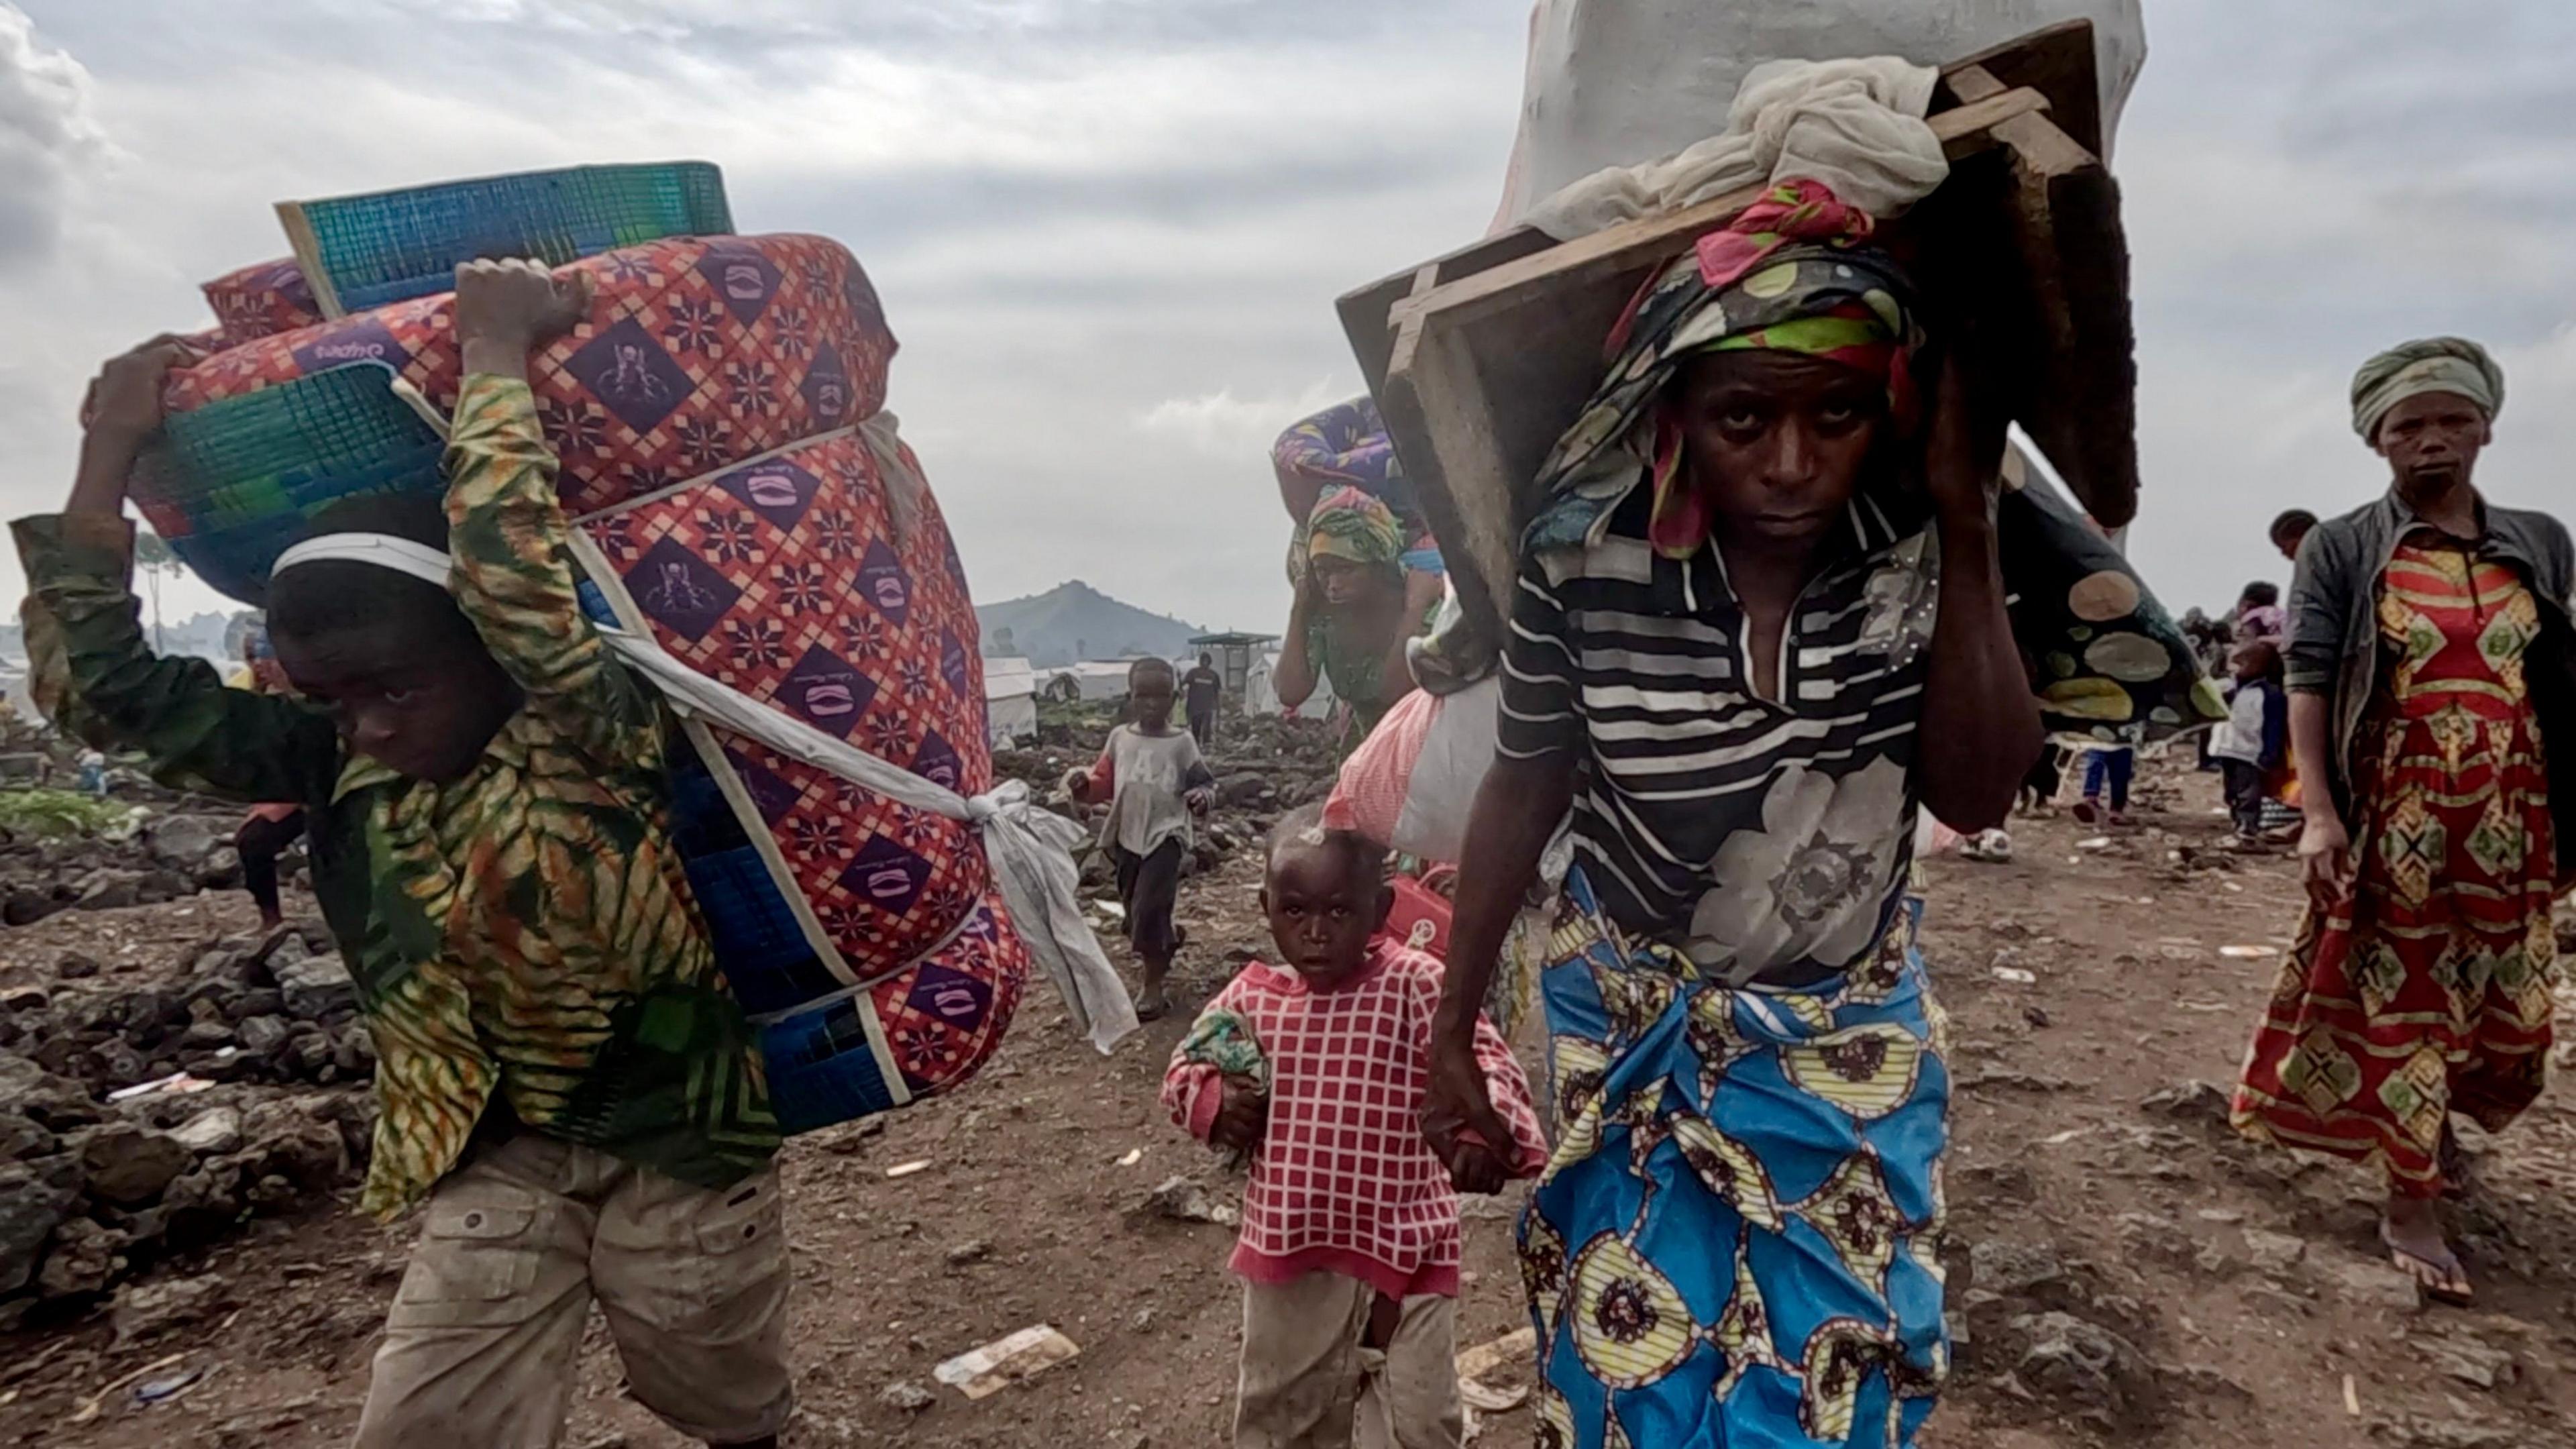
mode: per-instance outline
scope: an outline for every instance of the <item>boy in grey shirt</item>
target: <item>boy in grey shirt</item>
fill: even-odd
[[[1134,722],[1114,728],[1093,767],[1068,772],[1064,784],[1075,800],[1084,804],[1111,803],[1100,838],[1114,858],[1127,936],[1144,964],[1144,980],[1137,1004],[1140,1019],[1151,1022],[1169,1012],[1166,979],[1172,958],[1185,936],[1172,920],[1183,858],[1193,844],[1192,815],[1205,813],[1213,803],[1213,780],[1192,734],[1171,725],[1178,684],[1170,662],[1152,657],[1134,662],[1129,673],[1129,693]]]

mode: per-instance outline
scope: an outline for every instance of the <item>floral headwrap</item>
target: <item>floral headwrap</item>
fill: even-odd
[[[1704,546],[1712,520],[1683,472],[1680,430],[1662,413],[1669,386],[1687,359],[1703,352],[1764,349],[1828,358],[1885,379],[1891,420],[1910,433],[1923,412],[1915,365],[1922,340],[1904,274],[1885,253],[1867,245],[1874,222],[1811,180],[1782,183],[1728,228],[1708,235],[1643,289],[1608,339],[1609,368],[1585,411],[1558,443],[1537,477],[1541,502],[1523,538],[1523,553],[1589,546],[1641,480],[1654,483],[1649,540],[1665,558],[1686,559]],[[2160,739],[2227,718],[2188,644],[2131,566],[2078,508],[2025,466],[2010,466],[1999,506],[2001,561],[2016,639],[2038,666],[2034,687],[2048,728],[2070,738],[2129,743]],[[1893,511],[1921,519],[1918,505]]]
[[[1887,380],[1891,418],[1907,431],[1920,419],[1920,395],[1912,364],[1923,339],[1910,305],[1910,284],[1889,256],[1866,245],[1876,223],[1817,181],[1784,181],[1725,229],[1711,233],[1643,288],[1607,339],[1610,368],[1584,413],[1558,443],[1538,475],[1541,509],[1524,537],[1526,549],[1580,546],[1642,477],[1651,477],[1655,490],[1650,539],[1665,556],[1686,557],[1702,546],[1710,524],[1704,503],[1684,478],[1681,431],[1660,404],[1687,359],[1711,351],[1777,350],[1825,358]]]
[[[1383,501],[1356,486],[1343,486],[1323,495],[1309,517],[1309,558],[1333,557],[1364,565],[1395,565],[1405,549],[1405,535],[1395,516]]]

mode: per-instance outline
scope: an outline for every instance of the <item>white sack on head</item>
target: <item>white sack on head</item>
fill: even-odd
[[[1768,61],[1889,55],[1919,65],[1941,66],[2067,20],[2086,19],[2094,24],[2105,150],[2148,50],[2140,0],[1728,0],[1539,0],[1534,10],[1520,124],[1497,230],[1521,223],[1536,202],[1606,168],[1633,166],[1674,155],[1727,128],[1731,105],[1754,68]]]

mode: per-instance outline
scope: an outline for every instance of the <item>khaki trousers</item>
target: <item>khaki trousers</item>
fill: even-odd
[[[480,1149],[437,1187],[388,1320],[356,1438],[357,1449],[551,1449],[561,1440],[574,1381],[575,1358],[595,1299],[620,1350],[632,1395],[682,1433],[715,1444],[749,1443],[778,1433],[793,1404],[783,1350],[788,1263],[775,1176],[768,1172],[722,1192],[698,1188],[589,1149],[525,1133],[495,1147]]]
[[[1458,1449],[1463,1444],[1463,1418],[1455,1367],[1455,1300],[1443,1295],[1405,1299],[1393,1336],[1382,1349],[1366,1343],[1377,1291],[1354,1278],[1316,1271],[1283,1286],[1246,1282],[1235,1449]]]

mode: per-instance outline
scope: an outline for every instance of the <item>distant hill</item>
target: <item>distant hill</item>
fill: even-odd
[[[1082,581],[1071,581],[1043,594],[977,607],[983,652],[997,656],[1025,656],[1039,668],[1059,667],[1084,660],[1109,660],[1138,655],[1176,656],[1186,652],[1190,638],[1210,631],[1177,619],[1154,614],[1106,596]]]

